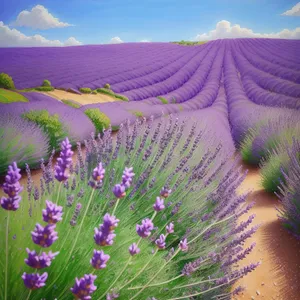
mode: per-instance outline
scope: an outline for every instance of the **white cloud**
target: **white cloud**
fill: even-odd
[[[193,39],[197,41],[210,40],[226,38],[271,38],[294,39],[300,39],[300,26],[292,30],[285,29],[279,32],[275,33],[266,34],[256,33],[252,30],[247,28],[244,28],[237,24],[233,25],[228,21],[222,20],[216,24],[216,29],[212,30],[207,33],[199,34]]]
[[[48,11],[44,6],[40,5],[35,5],[37,6],[33,7],[31,11],[24,10],[20,12],[15,22],[12,23],[12,25],[17,26],[32,27],[30,28],[39,29],[59,28],[63,27],[72,26],[71,24],[60,22],[58,18],[56,18],[51,14]]]
[[[292,8],[292,9],[285,11],[287,12],[282,13],[282,15],[289,16],[300,16],[300,2],[299,2],[293,7]]]
[[[124,41],[122,41],[120,37],[113,37],[110,41],[111,44],[115,44],[124,43]]]
[[[152,41],[145,39],[141,40],[140,42],[144,43],[148,43]]]
[[[64,43],[58,40],[49,40],[42,36],[41,35],[27,36],[15,29],[10,28],[2,22],[0,20],[0,47],[23,47],[46,46],[67,46],[78,45],[82,44],[73,37],[71,37],[64,42]]]

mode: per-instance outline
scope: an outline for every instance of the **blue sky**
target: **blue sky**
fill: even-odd
[[[298,1],[280,0],[275,1],[265,0],[211,0],[207,1],[195,0],[69,0],[39,0],[35,1],[29,0],[11,0],[0,2],[0,20],[11,29],[15,28],[26,36],[40,35],[48,40],[57,40],[64,41],[72,37],[84,44],[109,43],[112,38],[117,37],[126,42],[137,42],[145,39],[151,41],[164,42],[184,39],[189,41],[197,36],[205,33],[209,36],[209,32],[216,28],[216,24],[223,20],[230,21],[231,25],[238,24],[243,28],[250,29],[255,33],[275,33],[287,29],[291,31],[300,26],[300,16],[286,16],[281,14],[296,5]],[[52,28],[44,30],[12,25],[21,11],[25,10],[29,11],[37,5],[42,5],[55,17],[60,21],[75,25],[59,28]]]

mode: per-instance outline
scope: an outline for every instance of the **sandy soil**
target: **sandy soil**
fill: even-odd
[[[111,96],[99,93],[97,94],[83,94],[81,95],[64,91],[55,89],[54,91],[48,92],[42,92],[43,94],[51,96],[59,100],[65,99],[68,100],[73,100],[83,105],[86,104],[98,103],[111,102],[120,101]]]
[[[256,270],[240,280],[237,285],[245,286],[247,290],[233,299],[261,299],[300,300],[300,243],[284,229],[278,220],[275,206],[280,206],[278,199],[274,196],[263,191],[260,185],[260,178],[258,169],[244,166],[245,169],[250,169],[246,179],[240,187],[239,192],[244,192],[250,190],[254,191],[247,201],[249,202],[256,201],[256,203],[249,214],[257,214],[252,224],[261,224],[261,226],[254,236],[246,242],[246,246],[251,246],[249,245],[256,241],[256,246],[252,252],[242,263],[246,265],[255,262],[261,261],[262,263]],[[243,220],[248,218],[244,215]]]

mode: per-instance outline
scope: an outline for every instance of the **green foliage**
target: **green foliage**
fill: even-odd
[[[130,100],[126,97],[122,95],[114,93],[111,89],[103,88],[99,88],[95,90],[99,93],[100,93],[108,95],[113,97],[117,99],[119,99],[123,101],[128,101]]]
[[[105,89],[111,89],[111,87],[109,83],[106,83],[104,86]]]
[[[7,90],[5,89],[1,89],[0,87],[0,103],[4,103],[21,102],[28,102],[28,99],[22,95],[16,92]]]
[[[139,111],[131,111],[135,116],[139,117],[143,117],[143,113]]]
[[[74,108],[78,108],[82,106],[81,104],[76,102],[77,101],[71,100],[62,99],[61,101],[65,104]]]
[[[130,100],[128,98],[122,95],[114,93],[114,97],[123,101],[129,102],[128,101]]]
[[[87,93],[85,94],[90,93],[93,91],[89,88],[83,88],[85,87],[79,89],[81,93]]]
[[[51,87],[51,82],[48,80],[44,80],[42,84],[43,87]]]
[[[162,100],[160,101],[164,104],[168,104],[168,100],[163,97],[160,96],[156,97],[160,100]]]
[[[93,123],[96,129],[96,133],[102,133],[103,129],[107,129],[108,128],[110,124],[110,120],[108,116],[103,113],[97,108],[89,108],[91,109],[86,109],[84,112],[89,118]]]
[[[98,91],[94,90],[90,93],[95,94],[97,94],[97,92]]]
[[[120,127],[120,126],[113,125],[112,127],[112,131],[118,131]]]
[[[5,73],[0,73],[0,88],[9,89],[15,89],[15,87],[12,77]]]
[[[45,91],[43,92],[53,91],[54,89],[54,87],[48,86],[40,86],[42,87],[38,87],[34,88],[34,90],[39,91]]]
[[[178,42],[173,42],[171,43],[187,46],[192,46],[199,45],[207,43],[207,41],[197,41],[199,42],[189,41],[182,40]]]
[[[24,118],[35,123],[35,124],[39,125],[48,136],[49,138],[50,148],[53,149],[59,149],[59,145],[62,139],[66,137],[67,135],[61,123],[57,114],[52,115],[51,116],[47,110],[32,110],[30,111],[25,113],[21,116]]]
[[[183,111],[183,109],[182,105],[178,105],[180,111]]]

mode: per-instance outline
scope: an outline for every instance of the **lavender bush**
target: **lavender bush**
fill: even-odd
[[[298,239],[300,239],[300,187],[299,183],[300,173],[300,145],[299,141],[294,143],[292,148],[288,152],[291,163],[287,173],[282,169],[282,175],[284,176],[285,182],[280,184],[279,191],[278,195],[282,202],[282,208],[278,208],[279,216],[285,227]]]
[[[39,162],[41,158],[47,159],[49,156],[49,140],[40,127],[32,123],[14,115],[6,114],[2,114],[0,120],[0,174],[4,175],[8,167],[12,162],[17,161],[20,168],[25,168],[26,162],[32,168],[39,166]]]
[[[251,252],[254,246],[243,249],[244,242],[257,230],[256,226],[249,229],[254,217],[250,216],[246,221],[238,224],[238,218],[249,210],[253,204],[245,204],[248,194],[237,195],[236,190],[246,176],[237,167],[237,161],[219,159],[218,154],[221,148],[215,144],[209,144],[195,123],[190,130],[185,129],[185,123],[170,117],[155,121],[136,120],[132,127],[121,124],[114,142],[111,127],[96,139],[85,140],[85,156],[78,143],[77,162],[72,162],[73,151],[67,139],[62,143],[60,156],[53,170],[51,162],[47,167],[42,163],[43,174],[39,188],[32,182],[29,171],[27,191],[21,192],[19,169],[15,163],[9,169],[3,188],[5,196],[1,198],[0,225],[0,244],[5,253],[0,259],[5,271],[0,273],[0,297],[6,299],[118,299],[184,299],[188,298],[207,299],[227,299],[242,290],[241,286],[231,292],[232,284],[260,265],[256,262],[240,269],[236,264]]]

